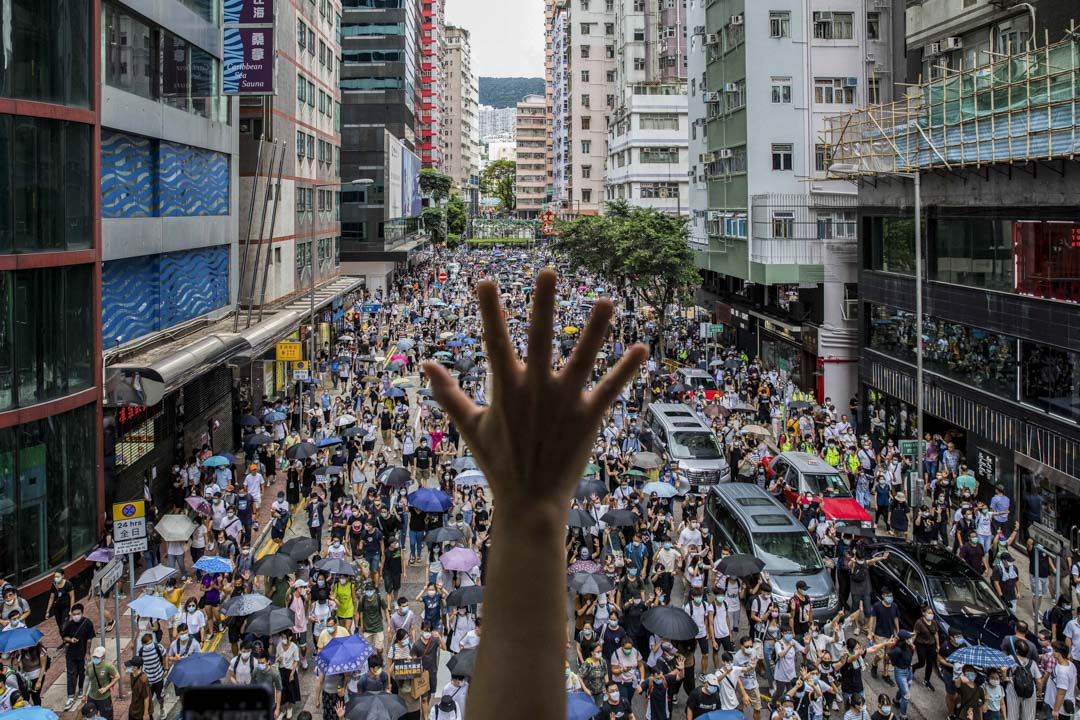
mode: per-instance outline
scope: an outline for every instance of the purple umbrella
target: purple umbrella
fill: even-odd
[[[462,547],[457,547],[441,555],[440,561],[444,569],[454,571],[466,571],[472,569],[480,564],[480,559],[473,550]]]
[[[190,496],[186,498],[186,503],[197,513],[204,516],[210,516],[212,512],[210,505],[205,498],[198,496]]]
[[[101,547],[97,548],[87,555],[86,560],[93,562],[100,562],[105,563],[111,561],[114,556],[114,551],[110,548]]]
[[[576,573],[603,573],[603,568],[598,564],[590,560],[577,560],[568,567],[568,575],[572,575]]]

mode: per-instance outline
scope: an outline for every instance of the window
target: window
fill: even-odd
[[[310,55],[314,56],[316,51],[316,39],[315,34],[313,29],[309,27],[307,31],[308,36],[307,49]]]
[[[616,72],[613,70],[608,70],[606,73],[606,81],[610,83],[616,82],[615,81]]]
[[[587,115],[583,115],[581,118],[581,130],[587,130],[591,129],[591,116]]]
[[[396,50],[343,50],[342,63],[349,64],[385,63],[396,62],[403,62],[404,58],[404,52]]]
[[[633,58],[633,69],[636,71],[644,71],[646,68],[646,62],[644,58]]]
[[[586,83],[590,81],[590,72],[587,70],[581,70],[581,82]]]
[[[772,170],[783,171],[792,170],[793,166],[793,144],[772,144],[771,148]]]
[[[588,11],[590,7],[590,0],[580,0],[580,8],[584,11]]]
[[[590,46],[586,44],[580,46],[580,57],[584,59],[590,58]]]
[[[1015,291],[1019,293],[1044,298],[1080,303],[1080,252],[1080,222],[1070,221],[1054,222],[1016,221],[1013,230],[1013,246],[1015,254]]]
[[[590,179],[592,172],[592,165],[581,165],[581,172],[582,178],[586,179]]]
[[[814,39],[839,40],[853,40],[854,14],[849,12],[840,12],[817,11],[813,12]]]
[[[674,199],[679,197],[679,187],[678,183],[642,183],[640,187],[640,197],[643,199]]]
[[[746,105],[746,84],[744,79],[733,83],[734,89],[730,90],[725,87],[725,91],[724,95],[726,111],[731,112],[740,109]]]
[[[633,0],[633,12],[638,13],[645,12],[645,0]]]
[[[856,232],[856,213],[852,211],[819,211],[817,218],[817,237],[821,240],[846,239],[854,239]]]
[[[307,154],[309,159],[314,159],[315,155],[315,135],[307,135],[306,139],[307,141]]]
[[[307,36],[307,26],[302,20],[298,18],[297,23],[297,42],[298,48],[302,49],[306,48]]]
[[[590,108],[590,94],[583,94],[581,97],[581,105],[585,108]]]
[[[581,140],[581,152],[586,155],[591,152],[591,140]]]
[[[580,35],[590,35],[590,29],[591,23],[580,23]]]
[[[787,212],[774,212],[772,216],[772,234],[773,238],[782,239],[794,238],[794,217],[793,213]]]
[[[789,77],[773,77],[771,80],[771,102],[778,104],[788,104],[792,102],[792,79]]]
[[[614,45],[605,45],[605,55],[606,59],[614,59],[615,55]]]
[[[587,188],[586,189],[582,189],[581,194],[581,198],[582,202],[588,203],[592,201],[592,190]]]
[[[866,240],[863,244],[865,269],[908,275],[914,274],[914,221],[903,217],[869,216],[864,218],[864,236]]]
[[[870,104],[881,104],[880,85],[880,78],[874,76],[867,79],[867,99]]]
[[[614,23],[605,23],[605,36],[614,36]]]
[[[329,49],[326,45],[324,41],[319,40],[319,60],[321,65],[325,66],[327,62],[327,59],[330,55]]]
[[[857,78],[814,78],[815,102],[819,104],[853,104],[855,100],[855,93]]]
[[[985,217],[941,217],[931,223],[927,238],[927,278],[932,280],[1013,293],[1013,221]]]
[[[308,89],[307,90],[307,97],[308,105],[313,108],[315,107],[315,86],[313,81],[309,80],[307,82]]]
[[[639,128],[642,130],[672,130],[677,131],[679,128],[679,117],[675,114],[658,114],[642,113],[639,117]]]
[[[635,28],[633,31],[633,40],[637,42],[643,42],[645,39],[645,33],[644,28]]]
[[[725,51],[731,50],[743,44],[745,40],[745,26],[742,24],[728,24],[725,29],[725,36],[726,40]]]
[[[154,28],[115,6],[108,3],[105,7],[105,63],[106,81],[109,86],[119,88],[149,99],[157,99],[160,95],[157,53],[158,34]]]
[[[615,96],[610,94],[606,96],[606,106],[610,109],[614,108]]]
[[[306,102],[306,89],[307,87],[306,80],[303,75],[298,73],[297,78],[297,99],[299,107],[302,109]]]
[[[879,40],[881,31],[880,22],[880,14],[877,12],[868,12],[866,18],[866,34],[868,40]]]
[[[1046,412],[1080,421],[1080,354],[1054,347],[1023,340],[1020,351],[1020,400]]]
[[[298,130],[297,133],[296,144],[297,156],[300,158],[304,158],[306,154],[306,146],[305,133]]]
[[[831,149],[829,145],[825,144],[815,144],[815,170],[822,173],[827,172],[831,164]]]
[[[781,38],[790,37],[790,12],[786,11],[770,11],[769,16],[770,38]]]
[[[679,162],[679,149],[676,147],[646,147],[640,149],[639,154],[641,164],[675,164]]]

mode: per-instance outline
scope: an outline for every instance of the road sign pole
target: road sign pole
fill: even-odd
[[[129,583],[129,595],[133,600],[135,597],[135,570],[134,553],[128,555]],[[135,638],[137,644],[137,622],[134,613],[131,613],[131,619],[132,637]]]
[[[98,590],[99,594],[100,622],[101,644],[103,648],[106,644],[107,639],[106,628],[106,601],[103,593],[99,586]]]
[[[117,685],[119,698],[123,699],[123,678],[124,672],[121,663],[121,658],[122,650],[120,632],[120,605],[118,588],[114,587],[114,596],[115,606],[114,625],[116,636],[116,664],[118,675],[118,681]]]

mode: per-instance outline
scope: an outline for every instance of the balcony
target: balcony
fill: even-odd
[[[799,266],[805,269],[802,274],[806,282],[821,282],[824,278],[824,266],[839,262],[854,262],[856,253],[856,226],[857,196],[853,193],[816,193],[807,195],[765,194],[751,197],[750,230],[752,234],[751,261],[767,266]],[[728,235],[728,226],[724,225],[720,232],[713,232],[714,228],[710,228],[710,234]],[[725,223],[728,219],[710,217],[708,221]]]

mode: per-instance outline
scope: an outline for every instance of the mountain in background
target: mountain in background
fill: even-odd
[[[481,105],[486,105],[496,108],[506,108],[513,107],[528,94],[545,94],[545,82],[543,78],[507,77],[479,77],[479,101]]]

